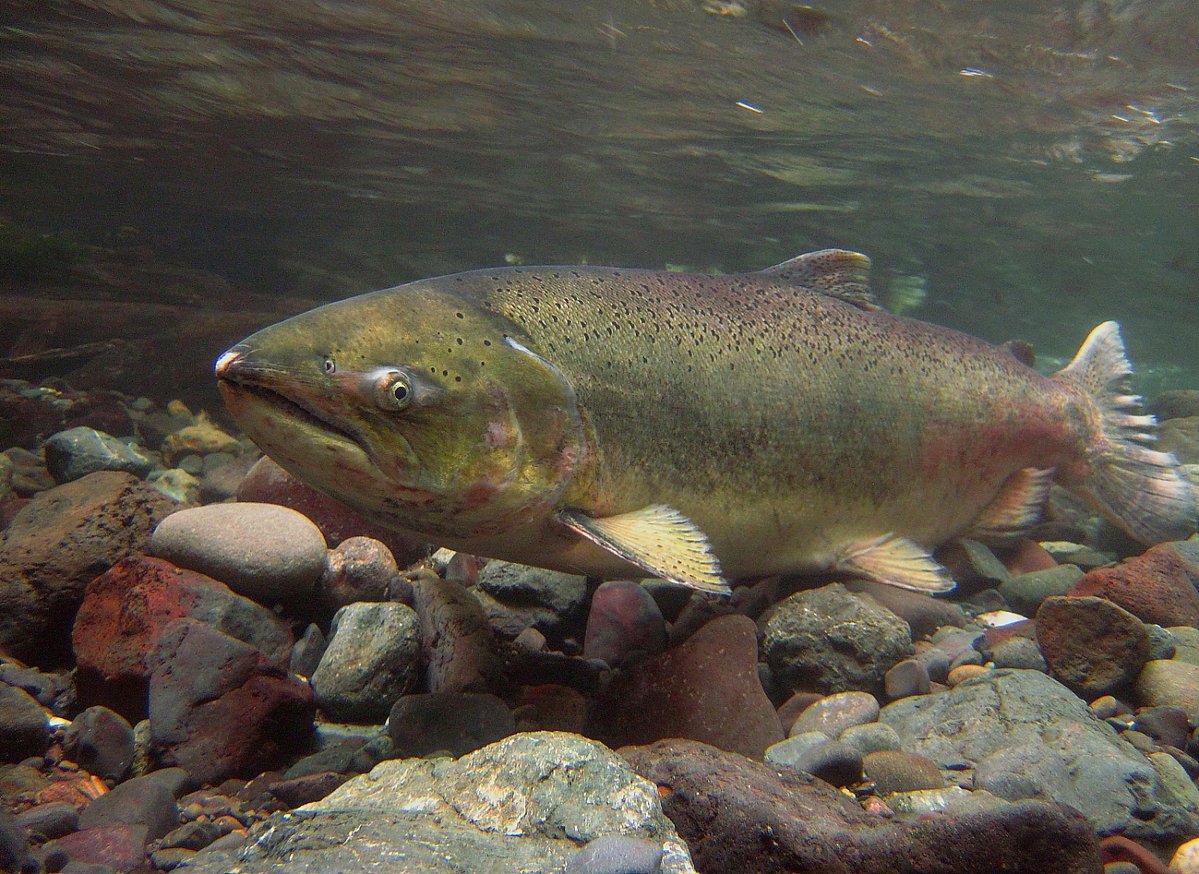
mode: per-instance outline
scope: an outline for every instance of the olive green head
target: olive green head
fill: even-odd
[[[323,306],[259,331],[224,353],[215,368],[228,409],[259,447],[298,478],[369,516],[394,526],[447,537],[472,537],[504,531],[552,509],[582,460],[585,441],[572,387],[555,367],[537,354],[514,324],[463,296],[419,282]]]

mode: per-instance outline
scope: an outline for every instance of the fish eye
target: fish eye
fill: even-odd
[[[332,356],[325,355],[323,359],[323,365],[322,363],[323,370],[326,375],[331,375],[337,372],[337,368],[335,360]]]
[[[380,407],[386,410],[397,411],[403,410],[411,403],[413,392],[412,386],[407,376],[401,372],[389,371],[380,376],[376,383],[376,401]]]

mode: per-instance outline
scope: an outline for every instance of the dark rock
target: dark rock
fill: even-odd
[[[141,824],[147,828],[147,840],[155,840],[165,835],[177,827],[180,821],[180,812],[174,795],[165,783],[151,775],[134,778],[118,785],[109,792],[93,800],[83,811],[80,817],[80,825],[82,830],[119,825]]]
[[[802,691],[794,692],[784,703],[777,708],[777,713],[784,731],[788,734],[798,716],[811,705],[825,697],[819,693]]]
[[[376,765],[385,760],[396,757],[394,743],[388,735],[380,735],[366,742],[353,753],[344,771],[351,773],[366,773],[373,769]]]
[[[622,673],[611,683],[593,709],[592,734],[613,746],[650,742],[665,737],[689,737],[760,760],[768,746],[784,738],[778,716],[760,684],[756,668],[757,647],[754,623],[745,616],[731,615],[714,619],[681,645]]]
[[[667,645],[667,632],[664,619],[653,597],[638,583],[630,581],[609,581],[600,585],[593,594],[587,619],[583,653],[585,658],[602,660],[612,667],[619,667],[631,653],[654,654],[661,652]]]
[[[1190,416],[1171,419],[1161,423],[1158,431],[1160,450],[1171,452],[1181,464],[1192,464],[1199,463],[1199,416]]]
[[[353,536],[366,536],[380,541],[388,546],[399,566],[406,566],[427,554],[428,549],[425,543],[409,535],[402,534],[367,521],[348,507],[296,480],[269,457],[263,457],[252,467],[239,486],[237,492],[237,501],[276,504],[293,509],[314,522],[321,531],[327,543],[334,546]]]
[[[64,748],[85,771],[118,782],[130,767],[134,753],[134,739],[132,726],[119,714],[100,706],[93,706],[81,712],[66,731],[64,738]]]
[[[277,661],[244,643],[196,620],[180,619],[165,627],[160,636],[149,687],[149,713],[153,746],[160,763],[180,766],[200,783],[217,783],[227,777],[257,773],[277,765],[287,753],[302,746],[311,734],[314,705],[310,688],[280,668]]]
[[[38,871],[29,853],[28,836],[22,824],[4,808],[0,806],[0,872],[15,872]]]
[[[334,619],[329,643],[310,680],[318,706],[336,721],[377,723],[384,719],[397,699],[418,684],[421,648],[420,623],[415,611],[403,604],[384,602],[352,603],[339,610]]]
[[[1042,874],[1094,874],[1099,868],[1096,840],[1088,823],[1079,815],[1065,807],[1029,802],[988,810],[949,812],[936,817],[892,824],[862,810],[860,806],[829,785],[806,774],[787,769],[781,771],[691,741],[669,740],[622,751],[637,772],[658,786],[666,812],[691,850],[697,869],[725,874],[790,874],[795,871],[828,874],[987,874],[1003,870]]]
[[[131,399],[115,391],[93,389],[81,391],[63,385],[45,386],[22,385],[16,381],[0,380],[0,446],[15,446],[33,449],[50,434],[84,424],[90,425],[120,436],[133,435],[135,427],[128,404]]]
[[[1037,541],[1027,537],[1021,537],[1005,552],[1003,560],[1010,573],[1014,575],[1019,575],[1037,571],[1049,570],[1058,564],[1057,560]]]
[[[180,569],[160,559],[138,556],[121,562],[89,584],[77,617],[72,637],[78,662],[77,683],[82,704],[102,703],[133,721],[144,717],[152,656],[165,627],[179,618],[198,620],[265,653],[273,663],[286,665],[292,641],[289,626],[266,608],[229,590],[224,584],[197,573]]]
[[[861,780],[863,772],[863,754],[856,748],[835,740],[829,740],[821,743],[814,744],[801,751],[787,763],[791,767],[816,777],[834,786],[843,787]]]
[[[164,848],[153,851],[150,855],[152,865],[157,870],[167,871],[173,870],[194,857],[195,851],[183,848]]]
[[[860,580],[852,580],[843,584],[849,591],[872,598],[882,606],[908,623],[913,637],[922,637],[943,626],[962,626],[966,624],[966,617],[960,606],[950,601],[933,597],[927,594]]]
[[[73,711],[74,697],[71,674],[64,672],[45,672],[22,665],[14,661],[7,661],[0,655],[0,683],[20,688],[27,692],[41,704],[60,716]]]
[[[1013,635],[997,642],[984,652],[984,657],[992,663],[995,668],[1008,668],[1032,670],[1045,672],[1049,669],[1035,640],[1022,635]]]
[[[476,588],[490,596],[493,603],[513,617],[511,624],[534,628],[556,641],[569,626],[583,617],[588,588],[585,577],[500,561],[489,561],[479,573]],[[494,625],[497,618],[493,610],[489,610],[485,599],[484,608]]]
[[[1149,638],[1149,659],[1169,659],[1174,657],[1177,649],[1174,638],[1170,631],[1156,624],[1146,623],[1144,626]]]
[[[1083,572],[1077,567],[1071,564],[1063,564],[1042,570],[1034,571],[1013,576],[999,585],[998,590],[1011,610],[1029,617],[1034,615],[1042,601],[1049,597],[1064,595],[1083,577]]]
[[[176,848],[189,849],[195,851],[202,849],[228,832],[227,828],[210,820],[194,820],[185,823],[164,836],[159,842],[159,846],[163,848]]]
[[[1199,565],[1189,552],[1194,550],[1186,544],[1167,543],[1159,545],[1117,567],[1095,569],[1086,574],[1069,592],[1073,595],[1092,595],[1108,599],[1143,621],[1165,626],[1199,625],[1199,593],[1195,590],[1199,582]]]
[[[1138,752],[1119,738],[1077,696],[1048,676],[1034,671],[1001,669],[962,682],[947,693],[899,700],[883,708],[879,719],[897,729],[907,751],[923,755],[945,767],[974,762],[974,786],[1011,800],[1032,795],[1072,806],[1087,815],[1101,833],[1120,831],[1135,837],[1167,841],[1199,832],[1199,811],[1188,809],[1166,788],[1154,767]]]
[[[1170,660],[1153,660],[1146,662],[1136,680],[1135,687],[1137,702],[1145,706],[1176,706],[1186,709],[1191,725],[1199,725],[1199,666],[1174,659]]]
[[[1144,625],[1137,617],[1106,599],[1088,596],[1068,597],[1056,596],[1044,600],[1036,616],[1036,639],[1052,676],[1088,700],[1117,691],[1134,681],[1149,657],[1149,637]]]
[[[852,594],[841,584],[831,584],[817,589],[800,592],[777,604],[763,615],[758,624],[763,656],[785,688],[833,692],[855,689],[881,694],[885,671],[913,653],[910,632],[906,622],[871,599]]]
[[[41,493],[20,510],[0,539],[0,649],[29,662],[43,666],[68,660],[69,629],[88,582],[122,558],[141,550],[155,524],[178,506],[130,474],[108,471],[96,473]]]
[[[46,465],[52,477],[60,484],[76,480],[88,474],[103,471],[123,471],[143,478],[155,464],[154,459],[143,451],[106,433],[83,425],[53,434],[44,444]]]
[[[1155,416],[1161,421],[1177,418],[1199,416],[1199,390],[1193,389],[1178,389],[1163,391],[1150,400],[1146,406],[1147,411]]]
[[[400,698],[391,710],[387,726],[397,757],[422,757],[438,751],[447,751],[455,757],[464,755],[515,733],[515,722],[511,711],[501,700],[491,694],[457,693],[442,692],[411,695]]]
[[[861,751],[864,755],[874,752],[888,750],[900,750],[903,744],[893,728],[883,723],[874,722],[848,728],[844,731],[838,739],[843,743],[850,745]]]
[[[795,735],[810,731],[818,731],[830,738],[837,739],[846,728],[876,721],[880,710],[878,700],[869,693],[854,691],[836,693],[819,699],[803,710],[793,723],[788,734]]]
[[[115,872],[127,872],[144,870],[146,863],[147,826],[135,824],[126,824],[85,829],[48,842],[40,850],[46,856],[56,852],[64,853],[73,865],[80,863],[110,866]]]
[[[281,779],[286,780],[327,771],[343,773],[353,770],[352,763],[358,750],[368,742],[365,737],[354,737],[350,736],[338,741],[328,739],[321,749],[296,761],[283,773]],[[318,726],[317,735],[319,739],[323,729],[328,729],[328,724]]]
[[[339,786],[349,779],[348,775],[330,771],[325,771],[273,782],[268,787],[269,792],[289,807],[293,808],[322,799]]]
[[[289,661],[289,670],[293,673],[309,678],[317,668],[328,644],[324,635],[316,624],[309,624],[302,635],[293,646]]]
[[[416,579],[413,584],[415,608],[420,619],[423,658],[425,665],[425,686],[432,692],[457,692],[488,689],[500,671],[500,664],[491,628],[477,600],[459,584],[430,575]]]
[[[917,695],[929,694],[930,688],[930,678],[928,669],[924,663],[916,659],[905,659],[887,670],[884,676],[884,695],[891,700]]]
[[[873,751],[863,756],[863,768],[867,778],[875,783],[878,794],[885,796],[892,793],[944,788],[946,781],[937,763],[926,757],[896,749]]]
[[[316,525],[298,512],[273,504],[233,502],[184,509],[170,515],[155,528],[148,545],[148,551],[181,567],[190,569],[224,582],[234,591],[267,606],[278,604],[304,606],[311,595],[325,568],[326,545],[324,537]]]
[[[50,744],[50,727],[47,715],[35,699],[22,689],[0,684],[0,762],[16,763],[28,757],[43,755]]]
[[[1158,706],[1139,708],[1136,712],[1136,729],[1150,736],[1159,743],[1181,749],[1186,747],[1189,729],[1187,712],[1184,707],[1162,705]]]
[[[79,829],[80,821],[78,812],[73,805],[65,802],[47,802],[27,809],[16,817],[17,823],[28,831],[35,840],[42,842],[63,836]],[[0,863],[0,871],[8,870]]]
[[[659,842],[622,835],[605,835],[590,841],[568,862],[564,874],[657,874],[661,869],[663,849]]]
[[[324,567],[317,585],[317,596],[326,608],[336,609],[358,602],[379,602],[388,600],[390,591],[400,573],[396,561],[389,548],[381,541],[368,537],[354,536],[344,540],[326,553]]]

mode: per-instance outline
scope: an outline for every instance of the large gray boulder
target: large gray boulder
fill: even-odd
[[[368,774],[350,780],[322,800],[264,822],[250,833],[244,847],[228,851],[202,851],[179,869],[206,874],[224,874],[234,862],[240,874],[265,874],[283,869],[300,874],[334,871],[353,874],[377,871],[382,859],[392,874],[512,874],[560,874],[581,845],[603,835],[623,835],[656,841],[663,847],[661,874],[695,874],[688,851],[662,810],[656,785],[636,775],[625,761],[603,745],[571,733],[537,732],[514,735],[456,760],[405,759],[382,762]]]
[[[975,787],[1012,801],[1024,799],[1051,800],[1069,805],[1086,814],[1100,834],[1122,833],[1131,838],[1155,841],[1178,841],[1199,832],[1199,793],[1188,781],[1182,786],[1165,762],[1151,761],[1094,714],[1084,702],[1057,681],[1035,670],[995,670],[967,680],[945,693],[901,699],[881,709],[880,721],[893,727],[903,740],[905,750],[928,757],[944,767],[973,766]]]

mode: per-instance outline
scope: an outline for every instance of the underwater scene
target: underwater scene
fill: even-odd
[[[1015,0],[1010,3],[753,0],[292,0],[15,0],[0,19],[0,872],[306,871],[511,874],[884,874],[1199,874],[1199,17],[1185,0]]]

